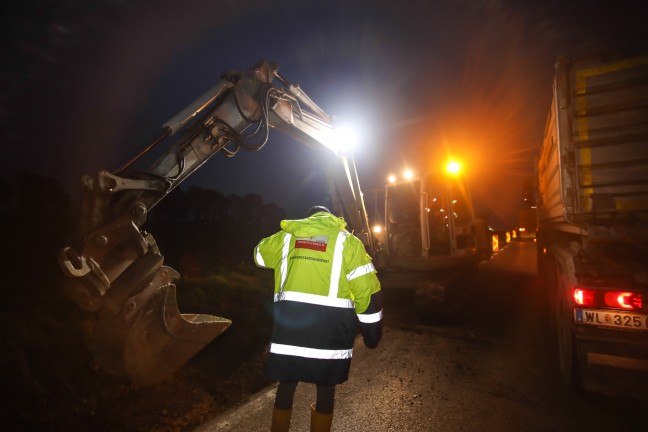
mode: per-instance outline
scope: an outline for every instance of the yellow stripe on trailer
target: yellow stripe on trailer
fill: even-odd
[[[583,96],[587,94],[587,80],[588,78],[638,66],[648,64],[648,55],[634,58],[608,64],[580,70],[576,72],[576,85],[575,94],[578,96]],[[587,140],[589,136],[589,130],[588,119],[586,115],[587,111],[586,101],[585,97],[577,98],[578,128],[578,133],[579,141],[583,142]],[[592,184],[592,180],[591,163],[592,163],[591,150],[589,147],[581,147],[579,152],[582,169],[581,174],[581,182],[584,184]],[[592,201],[593,187],[588,187],[583,189],[583,195],[582,210],[588,212],[592,210]]]

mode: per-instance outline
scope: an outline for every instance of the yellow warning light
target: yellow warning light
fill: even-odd
[[[459,162],[452,160],[454,161],[449,161],[446,166],[446,170],[449,174],[454,175],[458,175],[461,170],[461,165]]]
[[[492,251],[494,252],[498,252],[499,250],[499,240],[498,235],[493,235],[492,238]]]

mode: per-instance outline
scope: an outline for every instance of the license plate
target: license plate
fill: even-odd
[[[627,312],[602,310],[574,309],[574,318],[576,323],[580,324],[637,330],[648,330],[648,316],[646,315]]]

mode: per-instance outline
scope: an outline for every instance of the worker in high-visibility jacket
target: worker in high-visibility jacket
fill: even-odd
[[[330,431],[334,407],[335,385],[345,382],[348,378],[357,326],[367,347],[376,348],[382,336],[382,292],[375,268],[361,241],[345,229],[346,222],[330,213],[326,207],[316,206],[309,210],[307,219],[283,220],[279,232],[262,240],[255,248],[254,259],[258,266],[274,270],[274,325],[265,372],[269,379],[279,381],[274,404],[271,426],[271,431],[288,431],[289,427],[295,390],[298,382],[314,383],[317,387],[316,404],[311,405],[311,431]]]

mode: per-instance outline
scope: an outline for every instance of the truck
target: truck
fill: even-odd
[[[561,374],[570,386],[592,392],[646,398],[648,383],[648,209],[648,55],[628,58],[594,57],[583,59],[559,58],[556,63],[552,97],[537,168],[538,254],[538,272],[548,296],[548,310],[558,347],[558,357]]]

